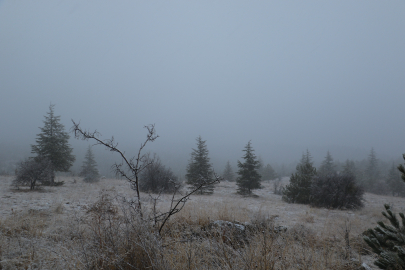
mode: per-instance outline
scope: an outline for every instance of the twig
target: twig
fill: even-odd
[[[116,175],[123,177],[131,184],[132,188],[136,191],[138,206],[141,217],[142,217],[142,210],[140,197],[139,184],[139,174],[143,169],[152,164],[153,161],[143,164],[144,158],[145,160],[145,155],[141,155],[142,151],[148,142],[152,142],[159,137],[156,133],[154,125],[149,125],[144,127],[148,130],[147,138],[141,145],[138,151],[137,156],[130,159],[126,157],[124,152],[123,152],[117,148],[118,144],[114,140],[114,136],[110,139],[106,140],[102,140],[99,138],[101,134],[96,130],[93,132],[91,132],[84,130],[80,127],[80,123],[77,123],[72,120],[73,126],[71,130],[75,135],[75,139],[87,140],[92,139],[96,141],[95,145],[103,145],[109,150],[113,152],[117,152],[123,159],[124,163],[119,164],[115,163],[113,167],[115,171]],[[125,163],[132,175],[129,176],[122,168]]]

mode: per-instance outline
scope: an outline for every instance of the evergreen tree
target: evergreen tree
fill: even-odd
[[[237,172],[239,176],[236,181],[238,186],[237,193],[244,195],[250,195],[253,189],[257,189],[261,188],[261,176],[258,171],[260,165],[254,153],[253,154],[254,150],[251,146],[251,142],[249,141],[244,150],[245,154],[243,157],[245,163],[238,162],[238,166],[239,170]]]
[[[372,148],[368,158],[368,164],[364,174],[365,174],[366,179],[365,180],[366,189],[370,191],[373,191],[379,179],[380,175],[378,164],[378,160],[375,153],[374,149]]]
[[[296,203],[309,204],[311,201],[311,187],[313,178],[316,176],[316,169],[313,165],[312,158],[308,150],[305,155],[304,153],[300,162],[296,168],[296,173],[292,174],[290,178],[290,183],[286,186],[282,197],[284,201],[291,203]]]
[[[278,177],[276,173],[270,164],[267,164],[263,169],[261,175],[263,180],[272,180]]]
[[[391,168],[388,173],[386,181],[387,185],[388,185],[393,196],[404,196],[405,194],[405,187],[403,182],[402,182],[400,174],[396,167],[393,163]]]
[[[80,176],[84,177],[83,181],[88,182],[96,182],[100,180],[100,177],[99,172],[97,168],[97,164],[94,158],[94,154],[93,154],[91,146],[88,146],[88,148],[85,157],[82,167],[82,169],[79,175]]]
[[[348,175],[357,176],[357,170],[355,164],[355,162],[351,160],[347,159],[344,166],[343,165],[343,169],[342,173]]]
[[[235,176],[232,168],[229,162],[229,160],[226,165],[223,173],[223,177],[224,179],[229,181],[233,181],[235,180]]]
[[[363,233],[363,239],[372,249],[372,251],[378,255],[378,259],[373,263],[381,269],[405,269],[405,217],[403,213],[399,213],[400,221],[397,216],[392,210],[390,205],[386,204],[384,205],[386,212],[382,212],[383,216],[388,220],[390,224],[386,224],[381,221],[377,222],[378,226],[373,229],[369,229]]]
[[[336,167],[333,161],[333,159],[329,151],[327,151],[327,154],[318,171],[318,175],[331,175],[336,174]]]
[[[396,215],[392,210],[390,205],[386,204],[384,205],[386,212],[381,212],[385,218],[389,220],[390,225],[387,225],[381,221],[377,222],[378,226],[373,229],[369,229],[363,233],[363,238],[367,244],[371,247],[374,253],[378,254],[378,259],[373,263],[381,269],[405,269],[405,216],[403,213],[399,213],[400,221]],[[405,181],[405,168],[402,164],[398,166],[398,170],[400,171],[402,180]],[[402,155],[405,161],[405,154]]]
[[[363,207],[363,199],[364,189],[356,183],[355,176],[351,174],[325,174],[323,175],[315,176],[312,181],[311,188],[311,205],[318,207],[345,209],[355,209]]]
[[[55,173],[58,171],[63,172],[67,172],[73,164],[76,158],[72,154],[72,149],[68,143],[69,137],[68,133],[64,130],[64,126],[60,122],[60,116],[54,116],[54,105],[51,104],[49,107],[49,111],[45,117],[44,123],[44,127],[40,128],[41,133],[37,134],[36,145],[31,145],[32,153],[36,153],[38,159],[47,158],[51,162],[52,166],[52,175],[50,184],[54,185]]]
[[[208,156],[208,150],[206,145],[206,141],[202,140],[200,135],[197,139],[197,149],[191,149],[193,150],[191,154],[191,159],[187,167],[186,183],[192,186],[192,189],[199,187],[202,184],[206,182],[213,182],[213,172],[211,164],[209,162],[210,160]],[[208,185],[210,186],[205,186],[201,188],[198,192],[200,194],[212,194],[214,189],[214,185]]]

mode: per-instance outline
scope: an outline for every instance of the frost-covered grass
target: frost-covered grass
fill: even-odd
[[[128,200],[135,195],[126,181],[114,179],[104,179],[95,184],[82,183],[81,178],[59,177],[58,181],[65,181],[65,185],[60,187],[46,187],[39,191],[11,190],[12,177],[0,177],[0,269],[131,269],[130,267],[157,269],[357,269],[361,261],[372,267],[373,258],[360,236],[363,231],[376,225],[377,220],[382,220],[383,203],[390,203],[397,212],[404,211],[405,199],[367,194],[364,208],[357,211],[344,211],[313,208],[306,205],[290,204],[281,201],[281,197],[272,193],[273,183],[264,183],[264,189],[254,191],[259,197],[242,197],[236,194],[235,183],[222,182],[217,186],[213,196],[192,196],[182,211],[170,219],[159,236],[153,222],[144,222],[122,202],[122,196]],[[218,219],[248,226],[245,233],[211,225]],[[161,195],[157,201],[157,210],[163,212],[168,209],[171,199],[170,195]],[[141,194],[146,217],[150,215],[154,195]],[[285,232],[276,230],[280,226],[288,228]]]

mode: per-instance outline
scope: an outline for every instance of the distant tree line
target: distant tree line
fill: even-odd
[[[56,116],[54,112],[54,105],[51,104],[36,139],[36,144],[31,145],[32,152],[35,156],[21,162],[16,170],[16,178],[14,182],[16,186],[28,185],[32,190],[39,185],[59,185],[55,181],[55,172],[68,172],[76,158],[72,153],[72,149],[68,141],[70,137],[60,122],[60,116]],[[360,161],[347,160],[343,163],[333,160],[332,154],[328,151],[320,166],[316,171],[316,177],[323,178],[333,175],[350,175],[354,180],[364,191],[379,194],[389,194],[393,196],[405,196],[405,186],[401,182],[400,176],[395,164],[379,161],[373,147],[367,158]],[[270,181],[291,175],[292,183],[297,177],[297,171],[308,169],[301,166],[309,163],[302,160],[294,172],[291,165],[272,165],[263,161],[261,157],[254,154],[250,140],[244,149],[243,162],[237,160],[237,169],[233,168],[228,160],[222,174],[223,179],[227,181],[236,181],[238,194],[251,194],[253,190],[261,187],[261,181]],[[196,148],[192,150],[185,177],[185,183],[191,187],[196,187],[205,182],[211,182],[214,178],[213,166],[210,162],[208,148],[205,141],[199,135]],[[178,177],[174,175],[170,168],[165,167],[156,155],[150,160],[150,167],[142,174],[140,183],[142,191],[158,192],[156,191],[170,192],[170,185],[179,186],[181,182]],[[90,183],[97,182],[101,179],[95,158],[90,145],[83,160],[79,176],[83,176],[83,181]],[[200,189],[198,194],[210,194],[214,192],[215,186],[210,185]],[[309,153],[304,157],[309,158]],[[281,189],[277,190],[281,194]]]

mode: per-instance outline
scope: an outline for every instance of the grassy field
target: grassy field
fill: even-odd
[[[382,220],[383,203],[390,203],[398,213],[405,210],[405,198],[365,194],[365,208],[357,211],[346,211],[312,208],[306,205],[288,204],[282,201],[280,196],[273,194],[272,182],[263,183],[264,189],[254,191],[258,197],[242,197],[235,194],[236,188],[235,183],[225,182],[218,183],[213,196],[192,196],[182,211],[172,217],[164,227],[160,236],[157,232],[160,223],[154,223],[152,216],[169,210],[171,195],[158,195],[141,194],[144,213],[143,221],[128,202],[135,196],[125,180],[103,179],[97,184],[82,183],[81,178],[58,177],[57,181],[65,181],[62,187],[46,187],[34,192],[23,189],[15,190],[11,188],[12,177],[2,176],[0,182],[0,269],[358,269],[363,261],[373,269],[374,258],[359,235],[367,229],[375,226],[377,221]],[[219,220],[232,222],[230,227],[214,224]],[[245,230],[240,230],[235,224],[241,225]],[[282,181],[288,182],[288,177]]]

